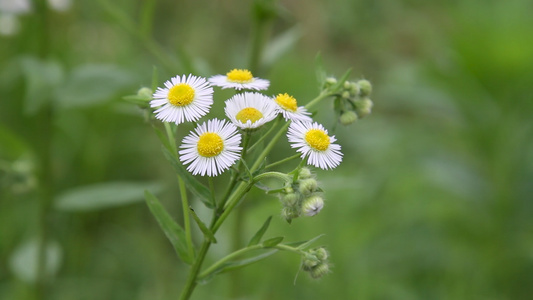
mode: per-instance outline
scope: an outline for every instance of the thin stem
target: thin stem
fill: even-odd
[[[310,109],[322,100],[332,95],[333,95],[333,93],[325,91],[322,91],[318,96],[305,105],[306,110],[307,109]]]
[[[203,243],[199,251],[195,261],[191,268],[190,272],[183,290],[181,295],[179,299],[182,300],[188,300],[191,295],[197,283],[197,278],[202,264],[205,258],[207,252],[211,244],[210,240],[206,238]]]
[[[255,250],[262,249],[263,247],[262,245],[258,244],[259,245],[255,245],[244,248],[241,249],[231,253],[213,264],[198,275],[198,279],[200,279],[204,278],[217,269],[225,263],[239,256]]]
[[[238,186],[234,193],[230,197],[224,210],[213,226],[212,230],[213,234],[216,232],[240,200],[249,190],[253,186],[252,182],[242,182]]]
[[[287,129],[289,126],[290,122],[288,122],[284,125],[283,125],[269,143],[260,154],[255,162],[252,166],[250,170],[252,172],[256,171],[259,167],[263,160],[270,152],[274,146],[277,141],[281,136]]]
[[[230,183],[217,209],[219,213],[220,213],[222,209],[223,209],[235,186],[238,180],[239,176],[239,171],[242,165],[242,160],[238,160],[237,167],[236,166],[237,172],[235,172],[230,180]],[[250,134],[251,133],[245,132],[243,141],[242,154],[243,152],[242,158],[243,160],[248,147],[248,146],[250,139]]]
[[[208,176],[208,181],[209,187],[211,194],[216,207],[216,195],[215,190],[213,177]]]
[[[280,118],[277,118],[274,124],[270,127],[268,131],[259,138],[253,145],[249,147],[247,151],[250,152],[262,142],[276,127],[279,123],[280,122]]]
[[[265,167],[265,169],[268,169],[280,164],[282,164],[286,162],[300,157],[302,155],[300,154],[296,154],[292,156],[291,156],[276,162],[270,164]]]
[[[190,222],[189,209],[189,205],[187,195],[187,191],[183,180],[178,174],[178,180],[181,197],[182,207],[184,219],[184,227],[186,238],[187,247],[188,251],[189,257],[194,257],[194,252],[192,238],[192,234]]]

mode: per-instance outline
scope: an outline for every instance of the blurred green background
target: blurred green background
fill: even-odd
[[[57,1],[35,1],[27,13],[1,12],[0,53],[0,299],[35,299],[33,256],[38,237],[46,234],[51,258],[45,299],[176,299],[185,279],[187,266],[180,262],[141,198],[144,187],[157,192],[176,220],[181,218],[177,186],[172,169],[162,155],[159,141],[137,108],[121,98],[151,84],[153,66],[158,68],[160,83],[177,74],[192,72],[203,77],[226,72],[233,67],[246,67],[254,19],[267,18],[268,39],[257,74],[272,81],[269,93],[289,92],[305,103],[317,95],[314,58],[319,51],[327,71],[338,76],[353,66],[352,79],[367,78],[373,83],[374,114],[348,127],[337,126],[335,133],[346,157],[337,170],[317,172],[327,200],[324,210],[316,217],[296,219],[290,226],[279,217],[280,204],[256,190],[246,201],[246,215],[233,216],[217,235],[220,243],[212,247],[208,263],[228,253],[231,227],[242,229],[246,241],[270,214],[275,216],[266,237],[285,236],[285,241],[304,240],[325,233],[316,244],[328,246],[334,271],[316,282],[302,272],[295,281],[300,261],[295,254],[278,253],[231,276],[224,274],[196,289],[192,299],[530,299],[533,294],[533,68],[533,1],[524,0],[494,1],[420,1],[412,0],[342,1],[249,1],[76,1],[57,11]],[[323,103],[317,119],[330,129],[336,123],[330,103]],[[289,147],[281,142],[274,159],[283,157]],[[218,110],[228,93],[216,91]],[[200,214],[205,213],[200,203],[193,204]]]

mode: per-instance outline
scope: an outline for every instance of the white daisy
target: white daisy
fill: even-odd
[[[278,113],[276,109],[276,105],[271,101],[269,97],[259,93],[255,93],[245,92],[247,93],[237,94],[225,102],[226,105],[225,110],[226,116],[237,126],[242,129],[254,129],[259,127],[270,121],[276,117]]]
[[[239,90],[245,89],[254,90],[266,90],[269,86],[270,82],[268,80],[254,77],[250,71],[245,69],[233,69],[225,75],[217,75],[213,76],[208,79],[211,84],[215,86],[218,86],[224,89],[229,88],[233,88]]]
[[[297,100],[293,97],[285,93],[283,94],[279,94],[273,98],[274,102],[278,105],[278,112],[282,113],[285,120],[299,121],[304,122],[312,122],[311,116],[309,117],[310,113],[302,106],[298,107],[297,104]]]
[[[190,74],[187,78],[184,74],[181,78],[178,76],[174,77],[164,83],[165,88],[158,88],[153,95],[153,99],[150,103],[150,107],[160,107],[153,113],[156,113],[156,118],[166,122],[174,122],[178,124],[188,121],[196,121],[207,114],[213,102],[213,89],[206,80],[205,78],[194,76]]]
[[[240,153],[242,149],[239,145],[241,141],[241,134],[238,133],[235,125],[225,121],[216,119],[212,119],[200,125],[192,132],[184,138],[180,147],[179,155],[180,160],[184,165],[189,164],[186,169],[194,175],[200,174],[202,176],[217,176],[227,169],[240,158]]]
[[[342,160],[341,146],[337,144],[333,144],[336,140],[335,136],[328,136],[328,131],[321,125],[316,122],[292,122],[289,127],[287,135],[292,148],[297,148],[298,152],[302,153],[301,158],[303,159],[307,156],[309,156],[307,163],[316,167],[324,169],[336,168]]]

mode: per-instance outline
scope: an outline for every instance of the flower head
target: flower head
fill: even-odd
[[[298,107],[297,104],[297,100],[293,97],[285,93],[283,94],[279,94],[273,98],[274,102],[277,104],[277,108],[278,112],[282,113],[285,120],[299,121],[303,122],[305,121],[310,122],[313,120],[309,117],[310,113],[302,106]]]
[[[288,130],[287,135],[292,148],[297,148],[298,152],[302,153],[302,159],[309,155],[307,163],[316,167],[324,169],[331,169],[337,167],[342,160],[342,153],[340,152],[341,146],[333,143],[336,141],[335,136],[328,136],[327,130],[321,125],[316,122],[292,122]]]
[[[254,77],[250,71],[245,69],[233,69],[225,75],[216,75],[209,78],[209,81],[212,85],[221,87],[224,89],[229,88],[233,88],[239,90],[245,89],[254,90],[266,90],[269,86],[270,82],[268,80]]]
[[[272,120],[277,116],[277,112],[275,104],[270,101],[270,98],[259,93],[250,93],[246,93],[238,94],[227,100],[226,103],[225,112],[228,118],[238,127],[244,129],[254,129],[259,127]]]
[[[194,76],[190,74],[187,78],[184,74],[182,77],[176,76],[165,82],[165,88],[158,88],[153,95],[153,99],[150,103],[150,107],[160,107],[155,111],[156,118],[166,122],[174,122],[178,124],[188,121],[196,121],[207,114],[213,102],[213,90],[205,78]]]
[[[180,161],[184,164],[189,164],[186,169],[194,175],[200,174],[201,175],[216,176],[220,174],[238,160],[242,149],[239,145],[241,141],[241,135],[237,132],[237,128],[232,124],[222,120],[212,119],[200,125],[192,132],[184,138],[180,147],[179,155]]]

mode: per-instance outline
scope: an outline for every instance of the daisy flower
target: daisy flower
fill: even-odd
[[[285,120],[289,120],[298,121],[304,122],[305,121],[310,122],[313,120],[309,117],[310,113],[302,106],[298,107],[297,104],[297,100],[293,97],[285,93],[283,94],[279,94],[273,98],[274,102],[278,105],[278,112],[282,113]]]
[[[164,83],[165,88],[158,88],[153,95],[153,99],[150,103],[150,107],[160,107],[153,113],[156,113],[156,118],[166,122],[172,122],[179,124],[188,121],[196,121],[207,114],[213,102],[213,89],[206,80],[205,78],[194,76],[190,74],[187,78],[184,74],[182,77],[178,76],[172,78]]]
[[[242,129],[255,129],[274,119],[277,115],[276,105],[271,101],[269,97],[259,93],[253,93],[245,92],[247,93],[238,94],[225,101],[226,106],[225,109],[226,116],[238,127]]]
[[[180,147],[179,158],[181,162],[185,165],[189,164],[186,169],[194,175],[200,174],[202,176],[217,176],[227,169],[240,158],[240,153],[242,149],[239,145],[241,141],[241,134],[238,133],[235,125],[225,121],[216,119],[212,119],[200,125],[192,132],[184,138]]]
[[[321,125],[316,122],[292,122],[289,127],[287,135],[292,148],[297,148],[298,152],[302,153],[301,158],[303,159],[307,156],[309,156],[307,163],[314,166],[327,170],[328,169],[332,169],[338,166],[342,160],[341,146],[337,144],[333,144],[336,140],[335,136],[328,136],[327,130]]]
[[[225,75],[217,75],[213,76],[208,79],[211,84],[215,86],[218,86],[224,89],[229,88],[233,88],[239,90],[245,89],[254,90],[266,90],[269,86],[270,82],[268,80],[254,77],[250,71],[245,69],[233,69]]]

